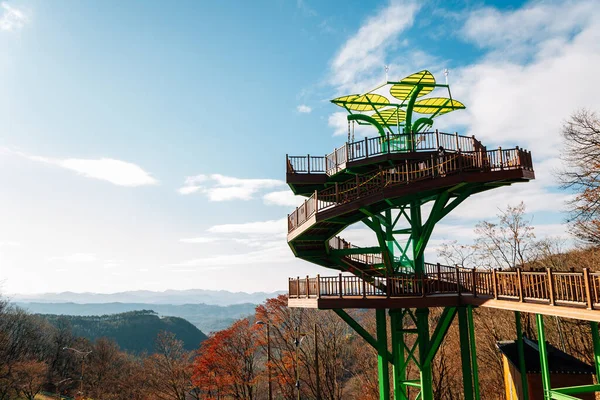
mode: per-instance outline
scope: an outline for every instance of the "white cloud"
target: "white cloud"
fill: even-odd
[[[338,89],[349,92],[365,91],[365,82],[373,83],[383,79],[383,68],[386,63],[386,52],[397,44],[398,35],[413,24],[414,17],[420,6],[414,1],[391,1],[387,7],[381,9],[375,16],[368,18],[364,24],[359,28],[358,32],[348,39],[336,55],[331,64],[330,83]]]
[[[50,261],[61,261],[69,263],[90,263],[98,261],[97,255],[90,253],[74,253],[69,255],[54,257],[50,258]]]
[[[198,244],[211,243],[219,240],[219,238],[215,237],[196,237],[192,238],[183,238],[179,240],[180,242],[185,243]]]
[[[28,19],[24,12],[10,5],[6,2],[0,2],[0,31],[13,31],[22,28]]]
[[[312,108],[306,105],[302,104],[302,105],[297,106],[297,111],[300,113],[311,113],[312,109]]]
[[[184,186],[179,189],[179,193],[185,195],[197,192],[204,194],[212,201],[245,200],[253,199],[255,194],[262,190],[275,188],[286,184],[283,181],[271,179],[247,179],[231,177],[218,174],[210,175],[197,175],[186,178]]]
[[[468,39],[483,48],[492,50],[490,56],[500,57],[504,60],[508,57],[518,59],[526,58],[532,55],[532,49],[537,53],[540,49],[544,52],[552,52],[560,48],[579,27],[588,25],[597,13],[597,5],[590,1],[578,2],[537,2],[528,4],[516,10],[501,11],[492,7],[484,7],[474,11],[469,15],[462,29],[462,34]]]
[[[125,161],[107,158],[95,159],[83,159],[73,158],[61,159],[32,155],[4,148],[2,151],[17,155],[33,161],[49,164],[73,171],[82,176],[106,181],[119,186],[134,187],[159,184],[157,180],[139,166],[135,164]]]
[[[12,241],[0,241],[0,247],[16,247],[21,245],[21,243],[20,242]]]
[[[292,207],[297,207],[302,204],[305,200],[305,198],[301,196],[297,196],[290,190],[284,190],[282,191],[277,191],[268,193],[263,196],[264,203],[268,205],[276,205]]]
[[[225,224],[212,226],[207,231],[212,233],[229,234],[241,234],[264,235],[281,235],[285,236],[287,233],[287,218],[283,218],[278,220],[273,220],[235,224]]]

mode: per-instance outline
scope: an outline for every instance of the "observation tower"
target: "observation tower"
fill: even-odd
[[[547,399],[574,399],[573,394],[600,391],[600,385],[571,388],[551,388],[544,336],[543,314],[591,321],[597,372],[600,372],[600,340],[598,334],[600,315],[600,275],[586,271],[579,273],[525,272],[518,269],[503,271],[467,269],[425,263],[425,250],[436,224],[470,196],[496,188],[529,181],[535,178],[530,152],[518,147],[489,149],[476,138],[433,130],[434,118],[466,107],[453,97],[449,85],[437,83],[433,75],[425,69],[398,81],[389,81],[366,93],[338,97],[331,102],[348,110],[348,142],[325,156],[286,156],[287,183],[295,194],[305,196],[306,200],[288,216],[288,244],[296,256],[310,262],[339,271],[336,275],[289,279],[289,307],[332,309],[377,351],[380,399],[397,399],[419,398],[425,400],[433,399],[432,362],[454,318],[458,316],[465,399],[479,399],[479,389],[472,307],[482,306],[515,311],[520,360],[524,363],[520,318],[520,311],[536,314],[544,390]],[[354,223],[362,223],[375,233],[377,246],[358,247],[343,239],[339,234]],[[376,309],[376,334],[372,335],[343,309]],[[356,124],[372,126],[374,136],[356,140],[353,131]],[[430,307],[443,307],[442,315],[433,322],[429,316]],[[409,379],[406,371],[410,363],[419,371],[419,379]],[[391,342],[388,346],[386,309],[389,314]],[[390,366],[393,383],[390,388]]]

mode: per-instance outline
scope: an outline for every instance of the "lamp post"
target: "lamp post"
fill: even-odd
[[[296,327],[296,336],[294,340],[295,348],[296,377],[297,399],[298,400],[300,400],[300,380],[299,357],[299,347],[306,334],[298,332],[298,327]]]
[[[267,341],[267,360],[268,380],[268,396],[269,400],[273,400],[272,386],[271,367],[271,356],[270,335],[270,322],[259,321],[255,321],[257,325],[266,325]]]
[[[83,397],[83,383],[84,369],[85,357],[89,355],[89,354],[93,352],[91,350],[86,352],[76,349],[69,347],[63,347],[63,350],[69,350],[73,351],[82,356],[81,376],[80,379],[80,393]]]

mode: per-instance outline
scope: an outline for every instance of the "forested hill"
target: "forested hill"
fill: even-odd
[[[160,331],[165,331],[174,333],[178,339],[183,341],[185,350],[194,350],[198,348],[199,344],[207,338],[205,334],[185,319],[176,317],[160,317],[152,310],[142,310],[110,315],[96,316],[83,316],[40,314],[40,316],[46,319],[54,326],[62,326],[66,323],[70,326],[74,335],[84,337],[93,341],[101,337],[106,337],[114,340],[122,350],[128,351],[133,353],[154,352],[155,339]]]

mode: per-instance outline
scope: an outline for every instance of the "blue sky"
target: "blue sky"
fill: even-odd
[[[471,241],[475,222],[495,215],[498,208],[524,200],[532,215],[538,236],[565,235],[561,210],[568,195],[556,189],[551,171],[558,166],[561,123],[580,106],[600,111],[600,17],[595,1],[562,2],[452,1],[335,2],[267,0],[252,3],[183,1],[171,4],[155,1],[52,2],[0,0],[0,272],[3,293],[27,293],[69,290],[103,292],[139,289],[157,290],[199,288],[250,291],[285,289],[288,276],[333,273],[294,259],[285,242],[285,218],[298,202],[284,184],[284,154],[325,154],[344,143],[345,117],[328,100],[336,96],[369,90],[384,79],[384,65],[390,66],[390,78],[399,78],[422,69],[430,69],[440,80],[448,67],[453,95],[465,103],[468,109],[439,119],[436,128],[476,136],[490,147],[519,145],[533,151],[538,180],[471,198],[437,228],[430,246],[429,260],[442,240]],[[345,236],[361,245],[372,240],[364,229],[355,228]]]

